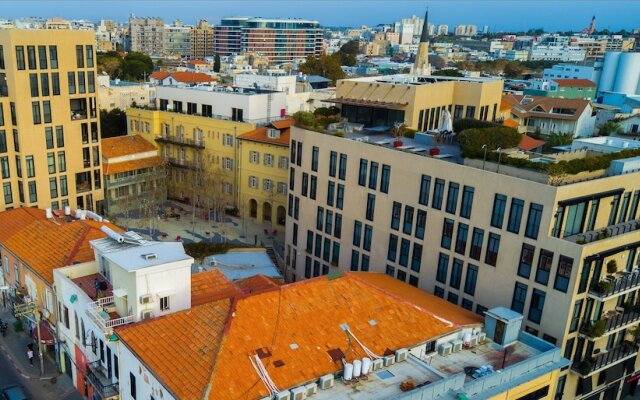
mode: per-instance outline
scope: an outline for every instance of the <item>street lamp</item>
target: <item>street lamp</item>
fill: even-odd
[[[498,163],[496,173],[499,173],[500,164],[501,156],[501,147],[499,147],[495,150],[498,152]]]
[[[487,150],[488,148],[486,144],[483,144],[482,148],[484,151],[484,155],[483,160],[482,167],[483,171],[485,169],[485,165],[487,156]]]

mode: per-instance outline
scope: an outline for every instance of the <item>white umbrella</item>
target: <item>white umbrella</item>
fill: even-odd
[[[439,132],[450,132],[453,130],[452,125],[452,120],[450,112],[446,109],[445,109],[443,110],[442,110],[440,119],[439,124]]]

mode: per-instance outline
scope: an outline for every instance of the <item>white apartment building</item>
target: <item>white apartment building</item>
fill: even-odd
[[[542,44],[534,46],[531,50],[529,59],[532,61],[543,60],[569,62],[580,62],[585,60],[586,55],[586,51],[575,46],[552,45]]]
[[[543,72],[543,81],[549,81],[555,79],[586,79],[591,81],[598,85],[602,71],[602,62],[591,65],[565,64],[563,63],[554,65],[550,68],[545,68]]]

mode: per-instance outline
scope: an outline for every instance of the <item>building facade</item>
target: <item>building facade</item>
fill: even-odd
[[[177,20],[171,25],[165,25],[164,30],[164,55],[175,57],[187,57],[191,52],[191,33],[192,27],[183,25],[182,21]]]
[[[131,17],[129,20],[128,43],[127,50],[141,52],[151,56],[162,56],[164,53],[164,21],[160,18],[141,18]]]
[[[66,207],[96,210],[103,199],[97,99],[96,89],[95,38],[93,32],[62,30],[53,35],[46,31],[32,30],[1,30],[0,35],[0,116],[0,167],[2,171],[3,196],[0,200],[0,209],[24,206],[60,209]]]
[[[207,20],[199,20],[197,25],[190,30],[190,55],[191,59],[203,59],[206,57],[210,57],[215,55],[214,44],[214,27],[208,24]]]
[[[115,108],[119,108],[121,110],[125,110],[133,105],[142,106],[149,106],[155,104],[156,90],[155,86],[145,83],[130,82],[117,79],[111,80],[107,74],[100,74],[98,77],[98,105],[100,110],[105,110],[109,111]]]

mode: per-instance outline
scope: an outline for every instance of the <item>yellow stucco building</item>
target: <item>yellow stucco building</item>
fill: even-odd
[[[0,210],[22,206],[62,208],[67,207],[97,210],[103,198],[100,148],[96,85],[95,37],[92,32],[61,30],[56,31],[8,29],[0,31],[0,175],[4,195],[0,199]]]

